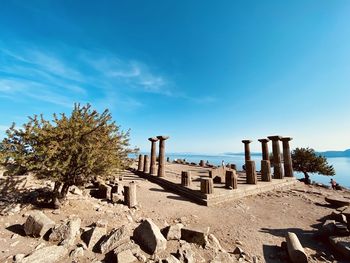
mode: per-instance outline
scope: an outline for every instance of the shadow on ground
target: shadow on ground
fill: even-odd
[[[29,205],[33,205],[39,208],[51,208],[50,202],[52,198],[52,189],[49,187],[45,187],[34,189],[30,189],[26,188],[27,176],[6,176],[0,179],[0,214],[4,214],[9,213],[16,210],[19,205],[22,208]]]

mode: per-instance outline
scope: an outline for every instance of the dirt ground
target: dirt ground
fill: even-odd
[[[150,218],[161,228],[174,223],[180,222],[186,226],[202,229],[210,228],[210,232],[216,236],[225,250],[231,253],[238,245],[251,257],[255,255],[259,262],[289,262],[280,247],[288,231],[296,233],[300,240],[311,262],[327,262],[319,258],[320,254],[331,262],[341,262],[328,245],[314,238],[314,235],[326,216],[336,209],[330,207],[324,200],[325,196],[337,194],[350,198],[349,191],[336,191],[315,186],[308,186],[299,182],[289,188],[248,197],[211,207],[201,206],[183,197],[168,191],[159,186],[128,172],[124,177],[125,182],[133,180],[137,182],[137,197],[140,208],[131,210],[122,204],[111,204],[106,201],[90,197],[86,188],[83,195],[77,195],[69,194],[68,198],[59,211],[41,207],[45,214],[58,223],[73,214],[79,216],[82,220],[82,227],[90,225],[100,219],[107,220],[109,229],[128,223],[137,225],[143,218]],[[29,196],[39,188],[54,186],[49,182],[38,181],[32,176],[14,179],[12,183],[5,182],[4,176],[0,185],[2,192],[0,207],[2,211],[7,210],[11,203],[7,200],[13,200],[12,209],[9,214],[0,216],[0,262],[12,262],[12,257],[18,253],[28,254],[39,245],[46,243],[42,239],[26,237],[23,232],[21,225],[25,222],[27,214],[31,209],[40,209],[22,200],[20,205],[15,204],[19,197],[25,195]],[[92,262],[96,260],[102,260],[104,256],[87,251],[84,257],[80,262]],[[3,196],[5,187],[18,189]],[[170,245],[169,250],[176,249]],[[72,262],[66,259],[61,262]]]

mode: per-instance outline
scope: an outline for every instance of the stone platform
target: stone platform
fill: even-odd
[[[212,168],[206,168],[198,166],[184,165],[180,164],[166,163],[165,177],[159,177],[138,171],[134,170],[134,173],[141,177],[159,185],[175,193],[186,197],[199,204],[207,206],[212,206],[223,202],[227,202],[244,197],[288,187],[293,185],[297,182],[295,177],[286,177],[282,179],[274,179],[270,182],[262,182],[259,173],[258,175],[258,182],[256,185],[246,184],[246,177],[244,172],[237,172],[238,178],[238,185],[237,189],[226,189],[224,183],[214,183],[214,189],[212,194],[204,194],[200,192],[200,180],[203,178],[209,178],[209,172]],[[191,171],[192,182],[190,187],[185,187],[181,185],[181,171]]]

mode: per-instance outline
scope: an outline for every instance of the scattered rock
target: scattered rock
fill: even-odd
[[[125,225],[117,229],[113,229],[107,237],[100,243],[98,251],[104,254],[111,250],[115,248],[120,244],[126,242],[126,240],[129,240],[129,236],[128,236],[126,227]]]
[[[329,238],[330,244],[333,246],[336,251],[349,260],[350,260],[350,238],[349,236],[345,237],[338,237],[332,236],[330,237]]]
[[[168,240],[180,240],[181,238],[181,229],[184,227],[183,224],[177,223],[179,224],[171,225],[173,226],[168,226],[162,229],[161,231],[164,237]]]
[[[214,258],[209,262],[211,263],[215,263],[232,262],[236,262],[236,260],[233,256],[228,253],[224,252],[221,252],[214,254]]]
[[[329,203],[335,207],[339,207],[348,206],[350,205],[350,200],[348,199],[343,198],[345,197],[339,196],[327,196],[326,198],[325,196],[325,201]]]
[[[49,237],[49,241],[56,241],[60,242],[60,245],[65,245],[69,246],[73,245],[77,234],[78,234],[80,227],[81,223],[81,219],[77,217],[70,219],[68,222],[54,227]]]
[[[194,253],[192,249],[190,244],[185,242],[183,244],[182,242],[180,249],[178,249],[177,254],[178,259],[179,257],[180,262],[193,263],[195,262],[194,257]]]
[[[243,249],[237,246],[234,250],[233,253],[234,254],[239,256],[240,258],[244,253]]]
[[[138,245],[133,242],[129,240],[130,241],[121,244],[116,247],[113,252],[116,255],[125,250],[131,250],[133,254],[138,254],[140,253],[140,249],[139,245]]]
[[[217,252],[218,251],[226,252],[222,247],[219,241],[213,234],[209,234],[205,244],[205,248],[208,249],[212,249]]]
[[[102,219],[98,220],[95,224],[95,226],[100,227],[102,227],[107,228],[108,222],[107,220]]]
[[[102,198],[109,200],[111,200],[112,188],[112,187],[103,183],[102,182],[99,186],[99,196]]]
[[[70,256],[70,257],[74,258],[78,258],[84,256],[84,251],[83,247],[79,247],[75,248],[75,249],[71,251]]]
[[[181,239],[186,241],[190,243],[195,243],[199,245],[204,247],[207,241],[208,231],[209,233],[209,228],[208,228],[204,231],[196,229],[182,228],[181,231]]]
[[[83,195],[83,191],[76,186],[74,184],[72,187],[71,185],[70,193],[72,193],[72,194],[81,196]]]
[[[68,250],[63,246],[49,246],[35,251],[29,255],[23,258],[20,262],[23,263],[46,263],[48,262],[53,263],[58,261],[64,257],[68,252]]]
[[[13,257],[14,262],[20,262],[25,256],[25,254],[18,254]]]
[[[142,249],[144,249],[147,253],[152,254],[153,254],[166,249],[167,242],[163,235],[161,233],[159,228],[155,225],[151,219],[146,219],[134,230],[133,237],[133,238],[137,244],[138,243]]]
[[[106,236],[106,228],[104,227],[98,227],[96,226],[87,231],[83,233],[82,237],[88,248],[89,248],[93,249],[94,247],[105,234]]]
[[[46,216],[43,212],[39,211],[36,211],[29,215],[25,223],[24,224],[24,229],[25,233],[29,236],[40,237],[44,235],[50,229],[55,226],[55,222]]]
[[[133,254],[131,250],[125,250],[117,254],[117,262],[127,263],[131,263],[139,261],[138,260]]]
[[[42,243],[38,244],[35,248],[35,250],[38,250],[44,247],[45,247],[45,243]]]
[[[162,263],[180,263],[182,262],[178,260],[175,256],[171,255],[169,256],[165,259],[162,260]]]
[[[335,220],[326,220],[322,226],[320,230],[321,235],[326,236],[334,235],[335,231]]]

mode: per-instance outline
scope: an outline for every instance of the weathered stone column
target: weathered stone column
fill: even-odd
[[[150,165],[149,162],[149,157],[148,155],[144,155],[144,165],[143,172],[148,174],[149,172]]]
[[[133,180],[128,186],[124,186],[124,201],[126,205],[130,208],[134,207],[137,205],[136,188],[136,184]]]
[[[182,171],[181,176],[181,185],[184,186],[190,186],[191,184],[191,172],[189,171]]]
[[[170,137],[166,136],[157,136],[160,142],[159,147],[159,154],[158,171],[158,177],[164,177],[165,175],[165,140],[166,140]]]
[[[150,171],[149,171],[151,175],[156,175],[156,143],[158,140],[158,138],[154,137],[150,138],[147,140],[151,141],[151,154],[150,167]]]
[[[201,189],[201,193],[208,194],[212,194],[213,192],[213,179],[211,178],[202,178],[201,181],[201,186],[200,184]]]
[[[225,188],[230,189],[237,189],[237,178],[236,171],[234,170],[227,170],[225,176]]]
[[[246,162],[246,183],[249,184],[257,184],[257,177],[255,165],[255,161],[249,160],[247,161]]]
[[[292,177],[294,176],[293,173],[292,161],[290,149],[289,142],[289,141],[293,139],[290,137],[284,137],[280,140],[282,140],[283,150],[284,171],[286,177]]]
[[[273,160],[274,174],[274,178],[277,179],[283,179],[283,171],[281,162],[281,158],[279,140],[282,138],[279,136],[269,136],[268,138],[272,141],[273,153]]]
[[[270,182],[271,180],[271,172],[269,156],[268,145],[269,139],[263,138],[265,139],[260,139],[257,141],[261,142],[262,146],[262,152],[261,171],[261,177],[262,181],[265,181]]]
[[[271,175],[270,161],[268,160],[262,160],[261,163],[261,177],[262,181],[270,182],[272,180]]]
[[[271,140],[267,139],[263,138],[265,139],[260,139],[257,141],[261,142],[262,146],[262,160],[269,160],[268,142]]]
[[[143,156],[141,153],[139,156],[138,167],[138,171],[143,171]]]
[[[251,160],[250,152],[250,148],[249,144],[253,141],[249,140],[242,140],[242,143],[244,143],[245,159],[245,165],[247,165],[247,161]]]

